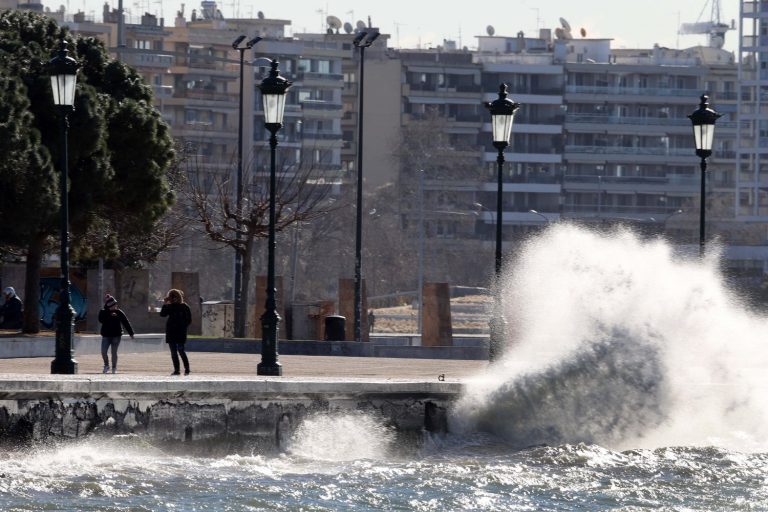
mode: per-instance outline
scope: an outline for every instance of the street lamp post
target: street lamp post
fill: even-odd
[[[74,110],[74,102],[78,65],[74,58],[69,57],[66,42],[62,39],[58,53],[49,63],[49,68],[54,104],[59,108],[61,123],[61,160],[60,179],[61,255],[60,259],[61,273],[60,301],[56,314],[57,320],[55,350],[55,358],[51,364],[51,374],[76,374],[78,365],[73,356],[74,320],[75,314],[70,302],[69,262],[68,201],[67,183],[68,179],[68,114]]]
[[[232,44],[233,49],[239,51],[240,63],[239,91],[238,126],[238,151],[236,185],[236,210],[238,217],[242,215],[243,187],[243,105],[244,81],[244,53],[251,48],[263,38],[257,36],[246,42],[245,46],[239,46],[247,37],[241,34]],[[244,337],[246,321],[245,306],[242,302],[242,256],[239,250],[235,250],[234,287],[234,301],[236,312],[235,337]],[[235,240],[240,240],[240,223],[236,222]]]
[[[497,193],[496,226],[495,271],[495,281],[496,288],[495,293],[494,310],[490,322],[489,360],[493,360],[497,357],[505,337],[505,330],[501,301],[502,240],[502,208],[504,149],[509,145],[515,111],[519,108],[519,104],[507,98],[507,85],[502,83],[499,89],[498,98],[492,102],[485,102],[485,107],[490,111],[492,122],[493,144],[498,151],[497,162]]]
[[[275,281],[275,251],[276,245],[275,232],[276,210],[275,206],[276,184],[276,156],[277,140],[276,133],[282,126],[287,91],[292,83],[279,75],[278,60],[272,60],[269,76],[263,79],[259,87],[262,95],[265,118],[265,126],[270,133],[270,176],[268,254],[267,295],[265,313],[261,316],[262,330],[262,346],[261,361],[257,367],[257,375],[282,376],[282,367],[278,360],[277,344],[278,340],[278,325],[280,317],[277,311]]]
[[[359,101],[358,110],[357,170],[356,205],[356,233],[355,256],[354,327],[354,333],[355,341],[361,341],[362,296],[362,204],[363,182],[363,118],[364,96],[364,57],[365,49],[371,46],[380,35],[378,31],[361,31],[355,37],[352,44],[360,50],[360,64],[358,92]]]
[[[705,225],[706,181],[707,158],[711,156],[714,137],[715,124],[718,118],[723,116],[709,107],[709,97],[705,94],[700,97],[699,108],[688,116],[691,120],[693,128],[694,139],[696,151],[696,155],[700,157],[701,179],[700,202],[699,237],[699,255],[703,258],[705,247]]]
[[[542,218],[546,224],[549,224],[550,223],[550,219],[543,214],[534,209],[530,209],[529,212],[530,213],[538,216]]]

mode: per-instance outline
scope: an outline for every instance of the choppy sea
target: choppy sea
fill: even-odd
[[[136,435],[0,451],[0,511],[29,511],[452,510],[626,510],[711,511],[768,510],[768,321],[764,312],[750,305],[721,274],[717,248],[709,245],[706,261],[679,253],[662,239],[648,240],[621,229],[607,235],[560,223],[522,245],[506,265],[503,301],[511,339],[502,358],[485,373],[467,381],[466,391],[449,415],[449,434],[425,434],[421,443],[402,444],[395,432],[374,417],[354,414],[331,414],[305,418],[282,453],[242,452],[201,456],[165,450]]]

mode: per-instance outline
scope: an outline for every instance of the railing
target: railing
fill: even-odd
[[[680,126],[691,127],[690,119],[682,118],[644,117],[630,116],[615,116],[599,114],[584,114],[572,113],[566,115],[566,121],[574,123],[607,124],[653,125],[668,126]],[[717,123],[718,128],[737,128],[736,122],[730,121],[722,121]]]
[[[342,110],[343,106],[340,104],[330,103],[320,100],[304,100],[300,102],[303,109],[321,110]]]
[[[691,148],[642,147],[610,146],[594,146],[566,145],[565,150],[566,153],[584,153],[607,154],[649,155],[650,156],[689,156],[695,153]]]
[[[566,203],[563,207],[563,214],[576,213],[588,213],[601,216],[607,220],[611,219],[611,214],[618,214],[626,216],[634,215],[641,218],[625,220],[651,221],[662,222],[671,217],[679,210],[679,208],[666,206],[615,205],[592,203]]]
[[[690,120],[677,118],[645,117],[633,117],[615,116],[596,114],[578,114],[572,113],[566,115],[566,122],[577,123],[606,124],[626,124],[649,125],[680,126],[691,126]]]
[[[698,89],[653,88],[633,87],[605,86],[597,86],[593,85],[589,86],[566,85],[565,89],[567,93],[589,94],[604,94],[627,95],[659,96],[690,97],[698,97],[702,92]]]
[[[608,176],[586,175],[565,175],[563,179],[564,184],[585,183],[594,184],[597,188],[604,185],[617,184],[666,185],[670,184],[677,185],[694,185],[699,183],[699,178],[694,175],[671,174],[664,176]]]
[[[123,52],[121,58],[124,63],[137,67],[147,67],[168,68],[174,65],[174,57],[170,55],[165,55],[156,53],[142,52],[140,53],[134,50],[135,51],[127,51]]]
[[[195,99],[208,101],[237,102],[237,95],[228,93],[224,93],[211,90],[199,89],[180,89],[173,92],[173,97],[178,98]]]
[[[296,74],[296,78],[299,80],[311,80],[309,79],[318,80],[342,81],[345,77],[341,74],[315,72],[305,71],[298,71]]]
[[[342,139],[342,134],[329,131],[306,131],[306,130],[302,132],[303,137],[307,139],[326,140]]]

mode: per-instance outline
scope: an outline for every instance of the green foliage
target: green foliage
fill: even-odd
[[[4,156],[0,160],[0,222],[3,243],[10,245],[23,245],[31,230],[37,229],[38,219],[43,219],[44,224],[51,223],[57,214],[56,177],[46,148],[41,145],[39,133],[33,128],[33,117],[29,110],[29,101],[26,96],[26,89],[17,78],[0,76],[0,154]]]
[[[152,90],[135,70],[111,58],[103,44],[95,38],[86,37],[67,44],[71,54],[80,64],[74,111],[69,116],[68,156],[71,251],[73,260],[118,257],[119,238],[129,238],[136,243],[149,236],[174,199],[164,176],[174,157],[169,128],[152,105]],[[10,147],[14,152],[0,167],[3,199],[13,191],[25,191],[29,197],[19,194],[17,202],[0,202],[0,219],[22,216],[21,203],[31,212],[24,227],[29,236],[58,233],[58,182],[52,179],[52,161],[57,169],[61,166],[60,113],[53,104],[46,66],[62,40],[72,41],[66,27],[58,27],[54,20],[37,13],[9,10],[0,12],[0,76],[9,78],[0,81],[0,115],[7,119],[3,128],[9,135],[0,142],[0,148]],[[0,234],[0,244],[25,246],[24,229],[17,234],[5,231]]]

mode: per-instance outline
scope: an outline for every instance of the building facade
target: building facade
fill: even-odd
[[[373,228],[382,214],[395,218],[405,248],[416,252],[416,240],[427,240],[421,255],[436,267],[429,280],[463,280],[482,285],[492,264],[496,222],[502,222],[505,251],[510,251],[527,236],[561,219],[598,226],[629,225],[648,235],[663,235],[679,246],[694,251],[697,243],[700,173],[688,117],[704,92],[723,117],[718,121],[714,151],[709,163],[707,198],[708,236],[724,242],[727,265],[761,274],[768,259],[765,252],[768,211],[768,180],[761,171],[768,128],[763,103],[768,79],[768,1],[742,1],[739,57],[718,47],[614,49],[610,39],[575,38],[545,29],[534,36],[479,36],[476,51],[458,47],[449,41],[434,49],[390,49],[386,34],[366,51],[364,159],[365,192],[373,203],[381,189],[397,190],[396,197],[365,220]],[[241,34],[265,38],[246,54],[244,90],[244,159],[249,176],[263,175],[268,163],[267,141],[256,85],[269,69],[265,57],[279,59],[281,74],[294,82],[287,103],[284,128],[279,132],[280,161],[289,166],[310,166],[338,185],[340,194],[354,186],[357,167],[360,52],[352,45],[353,29],[330,28],[327,33],[286,35],[289,20],[224,19],[214,2],[206,1],[189,17],[181,10],[171,27],[149,15],[127,25],[120,41],[115,10],[105,8],[103,24],[84,19],[68,20],[74,30],[100,35],[120,58],[138,69],[154,88],[157,104],[175,134],[211,173],[231,174],[237,149],[240,62],[230,44]],[[496,99],[500,83],[508,84],[510,97],[522,105],[515,117],[512,140],[504,154],[502,216],[496,217],[497,152],[492,145],[490,116],[483,103]],[[461,249],[488,260],[467,262],[454,256]]]

